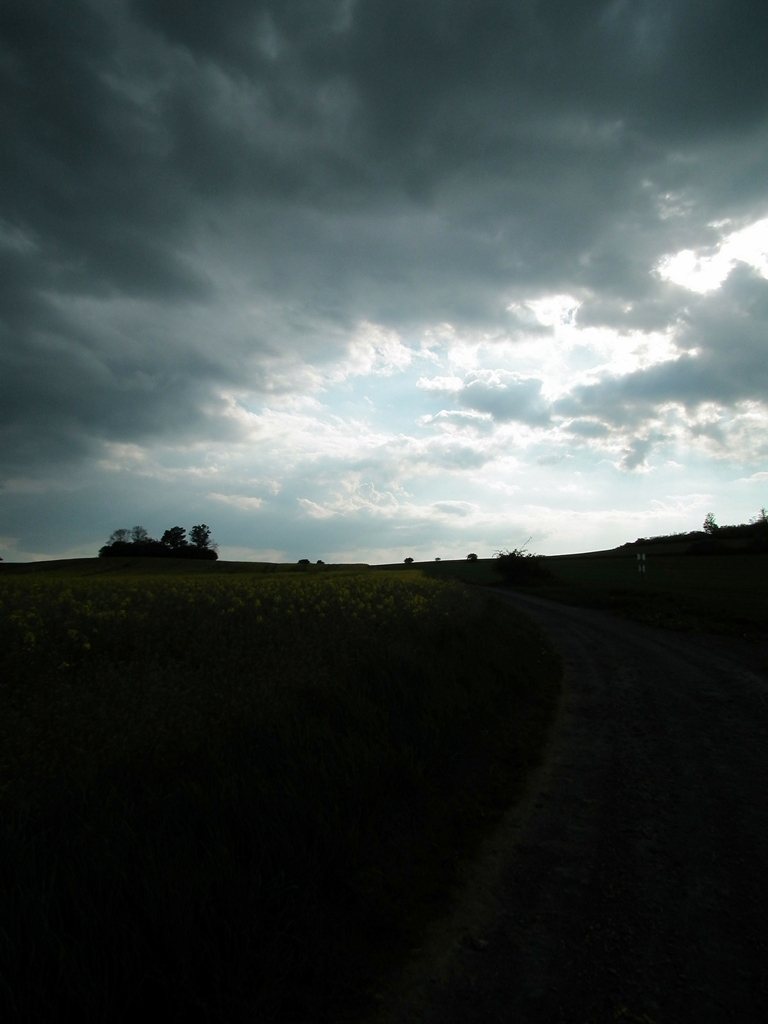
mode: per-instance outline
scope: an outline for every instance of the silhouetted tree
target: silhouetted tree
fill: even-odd
[[[208,550],[211,546],[210,538],[211,534],[211,530],[206,524],[193,526],[190,532],[190,539],[193,545],[202,550]]]
[[[479,556],[475,553],[469,553],[467,556],[467,560],[472,561],[477,561]]]
[[[406,556],[404,560],[405,564],[412,564],[414,561],[413,557],[409,556]]]
[[[768,552],[768,512],[765,508],[761,508],[759,512],[752,522],[753,535],[749,545],[750,552],[758,553],[764,553]]]
[[[715,520],[715,516],[712,512],[708,512],[704,520],[703,527],[704,532],[710,535],[716,533],[719,528]]]
[[[165,531],[161,539],[161,543],[167,547],[172,551],[176,552],[187,546],[186,534],[186,530],[178,525]]]
[[[99,557],[162,557],[191,558],[207,560],[218,560],[216,545],[210,541],[210,528],[202,524],[192,528],[191,535],[194,542],[191,546],[187,541],[185,528],[177,526],[165,531],[161,540],[152,539],[144,527],[135,527],[131,530],[119,529],[113,532],[107,544],[100,549]]]

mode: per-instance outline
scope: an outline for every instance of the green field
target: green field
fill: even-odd
[[[0,579],[17,576],[41,575],[47,578],[57,578],[65,576],[80,578],[100,576],[108,577],[115,576],[160,575],[164,576],[233,575],[262,575],[308,573],[359,573],[368,570],[369,565],[349,563],[338,565],[313,564],[309,565],[259,562],[199,561],[191,559],[159,559],[154,557],[118,557],[114,558],[87,558],[0,564]]]
[[[538,595],[566,603],[598,608],[655,626],[692,631],[707,631],[736,635],[763,634],[768,628],[768,554],[730,554],[722,556],[687,555],[671,544],[647,544],[636,549],[646,553],[646,572],[642,576],[638,571],[637,550],[621,548],[610,551],[546,557],[542,564],[551,574],[551,580],[522,588]],[[418,564],[418,568],[434,578],[456,578],[476,585],[501,586],[501,577],[495,572],[493,558],[475,561],[453,560]]]
[[[479,559],[473,562],[463,559],[447,560],[414,563],[407,565],[403,563],[381,565],[373,567],[378,570],[402,572],[417,571],[422,572],[431,578],[442,579],[454,579],[475,585],[498,585],[501,577],[494,570],[494,559]]]
[[[469,858],[517,796],[541,754],[559,691],[560,661],[537,627],[505,605],[471,588],[415,572],[378,572],[362,567],[281,567],[149,560],[93,559],[0,568],[0,1012],[6,1021],[114,1021],[139,1019],[284,1022],[352,1020],[369,1010],[374,992],[420,940],[426,923],[445,907],[460,863]]]
[[[541,588],[542,595],[566,602],[601,608],[653,625],[690,631],[707,631],[736,635],[750,635],[763,632],[768,626],[768,556],[743,554],[715,557],[646,553],[646,574],[638,573],[636,553],[629,556],[593,558],[579,557],[547,559],[545,563],[555,577],[554,582]]]

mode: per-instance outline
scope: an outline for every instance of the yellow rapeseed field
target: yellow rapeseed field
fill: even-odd
[[[308,629],[334,634],[339,641],[348,641],[350,629],[358,633],[388,631],[409,620],[447,612],[446,597],[457,598],[456,587],[426,578],[383,573],[354,576],[210,577],[102,578],[69,579],[18,577],[0,581],[0,641],[5,659],[24,651],[64,671],[85,657],[107,652],[112,644],[131,634],[134,642],[144,645],[163,637],[171,649],[178,649],[182,640],[190,641],[199,627],[209,630],[214,623],[222,638],[231,639],[230,620],[247,630],[249,644],[270,645]]]
[[[445,906],[462,858],[470,857],[519,792],[544,743],[559,687],[559,661],[536,627],[487,594],[412,571],[203,572],[137,562],[115,567],[95,564],[0,574],[0,932],[0,1017],[4,1020],[111,1020],[139,1018],[284,1021],[353,1019],[392,968],[420,939],[425,923]]]
[[[383,573],[251,576],[164,576],[161,571],[152,576],[67,578],[23,576],[0,579],[0,786],[7,787],[14,777],[95,770],[127,756],[160,757],[227,734],[229,728],[251,715],[258,715],[268,696],[271,703],[284,702],[309,685],[349,681],[361,663],[375,657],[375,649],[411,639],[428,625],[469,610],[470,601],[455,585],[418,576]]]

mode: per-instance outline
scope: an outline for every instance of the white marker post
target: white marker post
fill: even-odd
[[[641,575],[641,579],[644,580],[646,571],[645,553],[637,553],[638,567],[638,571]]]

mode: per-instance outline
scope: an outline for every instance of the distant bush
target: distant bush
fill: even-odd
[[[311,561],[307,558],[303,558],[298,560],[298,564],[301,565],[309,565]]]
[[[505,584],[529,584],[551,579],[553,575],[544,566],[544,557],[526,552],[521,549],[515,549],[511,551],[498,552],[494,557],[493,569],[503,576]]]
[[[479,556],[475,553],[470,553],[466,556],[468,561],[477,561]]]
[[[412,564],[414,561],[413,557],[409,556],[405,557],[404,562],[406,564]]]

